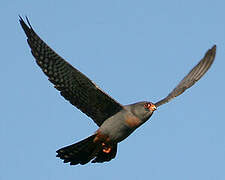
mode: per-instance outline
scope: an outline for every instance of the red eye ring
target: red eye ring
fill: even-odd
[[[143,105],[145,106],[144,107],[148,109],[151,107],[151,103],[147,103]]]
[[[153,103],[149,102],[150,103],[146,103],[144,106],[145,108],[150,110],[151,111],[155,111],[157,109],[155,105]]]

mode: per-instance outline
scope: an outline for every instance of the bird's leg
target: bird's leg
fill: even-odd
[[[103,143],[102,142],[103,152],[108,154],[109,153],[110,153],[112,148],[110,146],[106,146],[106,145],[107,144]]]

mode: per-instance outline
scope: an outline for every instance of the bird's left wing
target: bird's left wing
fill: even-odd
[[[184,91],[192,86],[205,74],[212,64],[214,60],[216,52],[216,46],[215,44],[212,48],[207,51],[203,59],[187,74],[183,79],[173,90],[168,96],[154,104],[157,107],[170,101],[174,98],[178,96],[184,92]]]
[[[50,48],[35,32],[31,26],[27,18],[28,26],[20,16],[20,23],[28,39],[27,40],[30,47],[32,53],[35,58],[37,63],[45,74],[46,74],[51,82],[55,85],[54,87],[59,90],[62,96],[66,99],[72,104],[78,108],[87,115],[92,118],[99,127],[105,120],[119,111],[124,107],[117,102],[99,88],[87,77],[67,62]]]

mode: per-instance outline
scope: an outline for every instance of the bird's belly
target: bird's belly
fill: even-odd
[[[131,127],[126,123],[128,122],[124,121],[124,117],[118,116],[117,118],[116,116],[108,119],[103,123],[99,129],[100,132],[105,135],[108,136],[111,141],[115,142],[119,142],[123,140],[129,136],[136,128],[137,127]]]

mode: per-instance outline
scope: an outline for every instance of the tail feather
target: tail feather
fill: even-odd
[[[103,148],[101,144],[102,143],[98,143],[94,142],[94,139],[96,135],[93,135],[79,142],[63,148],[57,150],[57,157],[64,160],[64,163],[66,163],[70,162],[70,165],[85,164],[89,162],[90,160],[95,159],[91,162],[95,163],[98,162],[102,162],[109,161],[115,157],[116,155],[117,148],[117,144],[116,144],[112,147],[112,151],[109,153],[107,153],[103,152]]]
[[[58,157],[64,160],[64,163],[70,162],[71,165],[81,164],[85,164],[90,161],[93,157],[91,157],[93,153],[97,147],[97,144],[93,143],[93,138],[94,140],[95,135],[93,135],[79,142],[63,148],[57,150],[57,157]]]
[[[113,145],[110,153],[106,153],[102,151],[99,151],[99,152],[96,157],[92,162],[93,163],[100,163],[108,161],[110,161],[110,160],[115,158],[117,151],[117,144],[114,145],[114,147]]]

